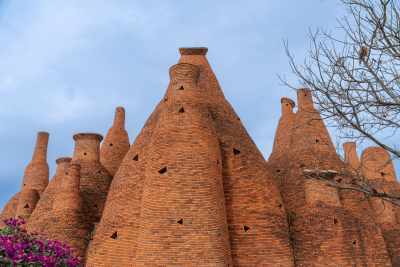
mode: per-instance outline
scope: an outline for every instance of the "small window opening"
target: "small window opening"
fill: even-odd
[[[338,221],[335,217],[333,221],[335,225],[336,223],[337,225]]]
[[[288,102],[287,104],[286,102],[286,106],[289,106]]]
[[[243,228],[245,232],[249,231],[250,229],[251,228],[246,225],[245,224]]]
[[[238,155],[242,152],[241,151],[235,148],[233,148],[233,151],[234,155]]]
[[[181,85],[178,90],[184,90],[184,89],[183,85]]]
[[[98,205],[96,204],[94,204],[94,208],[98,208]]]
[[[113,143],[110,143],[109,146],[113,146]]]
[[[184,113],[185,111],[183,107],[182,106],[179,110],[179,113]]]
[[[65,175],[69,175],[69,172],[65,172]]]
[[[279,169],[277,169],[276,172],[279,173],[282,171]]]
[[[282,204],[279,204],[278,207],[281,208],[282,208]]]
[[[386,175],[385,174],[384,172],[380,172],[380,173],[382,177]]]
[[[116,233],[115,231],[111,236],[112,239],[117,239],[118,235],[117,231]]]
[[[219,165],[219,160],[216,161],[217,165]]]
[[[336,180],[339,184],[340,183],[342,182],[342,179],[340,178]]]
[[[30,208],[29,205],[30,204],[27,204],[23,207],[26,208]]]
[[[137,153],[133,158],[134,161],[138,161],[139,160],[139,156]]]
[[[178,220],[177,223],[182,225],[183,223],[183,219],[182,218]]]
[[[358,244],[357,243],[355,239],[352,243],[354,245]]]
[[[166,96],[164,99],[164,101],[165,103],[168,99]]]
[[[167,172],[167,167],[162,167],[164,168],[161,168],[158,172],[161,174],[163,174]]]
[[[315,142],[318,143],[319,143],[319,139],[316,139]]]
[[[88,153],[84,152],[83,155],[86,156],[87,154]]]
[[[25,182],[23,185],[24,186],[26,186]]]

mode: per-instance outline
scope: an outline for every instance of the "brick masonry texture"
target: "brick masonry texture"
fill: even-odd
[[[337,172],[332,179],[345,184],[360,172],[379,190],[400,195],[400,189],[388,152],[378,148],[367,148],[359,160],[354,142],[344,144],[344,161],[339,157],[319,113],[315,110],[310,90],[300,88],[297,93],[297,111],[295,101],[285,97],[281,99],[282,113],[278,123],[272,152],[267,163],[225,96],[206,57],[207,48],[179,48],[181,56],[178,63],[169,69],[170,81],[165,94],[148,119],[131,146],[125,127],[125,109],[117,106],[113,123],[102,143],[102,136],[94,133],[80,133],[73,136],[75,147],[72,158],[64,157],[57,160],[57,168],[54,177],[48,183],[47,148],[49,134],[39,132],[32,160],[27,166],[20,192],[12,197],[1,212],[0,218],[22,216],[28,220],[27,230],[67,242],[85,259],[85,266],[245,266],[400,266],[400,208],[378,199],[368,199],[360,192],[336,189],[309,177],[329,170]]]

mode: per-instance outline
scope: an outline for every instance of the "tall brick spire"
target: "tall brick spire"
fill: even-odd
[[[49,135],[47,132],[39,132],[37,135],[36,143],[31,162],[28,165],[25,170],[21,192],[25,186],[26,187],[37,190],[41,194],[43,193],[48,184],[49,180],[49,169],[47,161],[47,150]]]
[[[265,160],[244,128],[235,112],[224,97],[217,80],[205,56],[207,48],[182,48],[179,63],[170,69],[171,79],[167,92],[152,114],[124,159],[112,183],[103,215],[88,253],[88,266],[107,266],[111,264],[145,266],[150,264],[187,266],[191,264],[203,266],[212,265],[257,266],[273,265],[293,266],[293,259],[289,242],[286,215],[277,186],[268,171]]]
[[[44,235],[51,234],[49,225],[53,223],[52,217],[53,213],[53,206],[54,200],[59,189],[60,189],[63,178],[67,175],[68,169],[71,161],[71,157],[61,157],[56,160],[57,165],[55,174],[49,183],[49,184],[42,195],[36,207],[31,216],[28,224],[27,225],[27,230],[30,232],[36,232]]]
[[[112,126],[109,130],[101,146],[100,153],[100,160],[102,164],[108,171],[113,177],[118,169],[124,157],[128,151],[130,146],[129,141],[128,133],[125,129],[125,109],[122,107],[117,107],[115,111],[115,116],[114,121]]]

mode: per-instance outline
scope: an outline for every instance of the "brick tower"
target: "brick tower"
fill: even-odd
[[[23,183],[21,189],[22,192],[25,187],[29,187],[31,189],[37,190],[40,195],[43,193],[48,184],[49,180],[49,169],[47,161],[47,151],[49,135],[47,132],[38,132],[36,143],[32,159],[26,168],[24,174]]]
[[[112,176],[114,176],[118,169],[124,157],[128,151],[130,146],[129,141],[128,133],[125,129],[125,111],[123,107],[117,107],[115,112],[115,116],[112,127],[109,130],[101,146],[100,153],[100,161]]]
[[[388,152],[382,148],[378,147],[369,147],[362,152],[361,169],[364,176],[375,189],[379,192],[386,192],[390,194],[399,195],[400,190],[400,186],[396,179],[394,168],[391,158]],[[400,215],[399,208],[391,203],[380,198],[371,198],[370,201],[373,207],[375,214],[375,218],[382,230],[392,262],[393,266],[400,266],[400,227],[398,215]]]
[[[44,191],[48,184],[49,168],[47,162],[47,151],[49,135],[47,132],[39,132],[37,135],[36,143],[33,154],[32,159],[25,169],[23,180],[20,193],[18,198],[18,202],[15,214],[18,217],[22,217],[27,221],[35,208],[40,196]]]
[[[62,180],[60,186],[54,199],[52,216],[57,223],[49,226],[51,230],[50,236],[54,239],[65,242],[75,249],[78,255],[82,257],[84,256],[89,238],[90,231],[90,224],[87,224],[86,219],[86,214],[83,213],[83,202],[80,190],[80,165],[74,161],[68,168],[66,175],[62,176]]]
[[[56,160],[57,167],[56,168],[56,172],[41,197],[36,207],[31,216],[28,224],[27,225],[27,230],[30,232],[35,232],[46,235],[50,233],[50,229],[49,225],[54,224],[52,219],[53,211],[53,203],[56,195],[61,186],[62,181],[64,177],[67,173],[72,158],[66,157],[62,157]]]
[[[82,209],[87,223],[93,226],[100,221],[101,216],[109,187],[112,177],[100,162],[100,143],[102,140],[102,136],[95,133],[79,133],[74,135],[75,145],[73,157],[71,163],[76,163],[80,165],[80,190],[82,197]]]
[[[293,266],[293,259],[289,241],[285,211],[278,188],[268,170],[264,159],[224,96],[216,78],[206,58],[207,48],[182,48],[180,62],[169,70],[171,79],[167,92],[150,117],[121,164],[120,168],[112,183],[102,218],[88,252],[87,266],[109,266],[113,264],[123,266],[148,266],[152,264],[163,266],[175,265],[180,266]]]
[[[288,217],[296,262],[296,266],[311,266],[315,265],[332,266],[352,266],[352,264],[363,264],[380,263],[384,266],[388,266],[388,257],[378,228],[373,224],[366,227],[356,225],[360,222],[356,217],[364,212],[351,206],[349,202],[341,203],[348,198],[335,188],[327,186],[324,182],[312,178],[318,176],[328,176],[332,179],[344,180],[342,172],[345,167],[336,153],[326,128],[318,112],[314,109],[311,93],[306,89],[299,89],[297,93],[299,107],[297,113],[293,114],[290,107],[295,105],[285,106],[288,101],[284,98],[282,102],[282,114],[275,137],[274,149],[269,160],[270,169],[280,181],[283,198],[288,210]],[[371,250],[365,252],[361,241],[377,234],[377,244],[371,244]],[[369,256],[369,252],[377,250],[375,254]],[[373,231],[365,230],[372,227]],[[367,220],[361,221],[368,224]]]

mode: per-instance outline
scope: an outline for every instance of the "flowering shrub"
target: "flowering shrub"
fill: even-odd
[[[0,266],[21,267],[38,267],[42,266],[47,267],[74,267],[81,266],[80,260],[72,254],[72,249],[59,241],[53,240],[40,239],[37,235],[28,234],[26,230],[22,227],[25,223],[25,220],[12,218],[4,221],[6,225],[3,229],[0,229]]]

